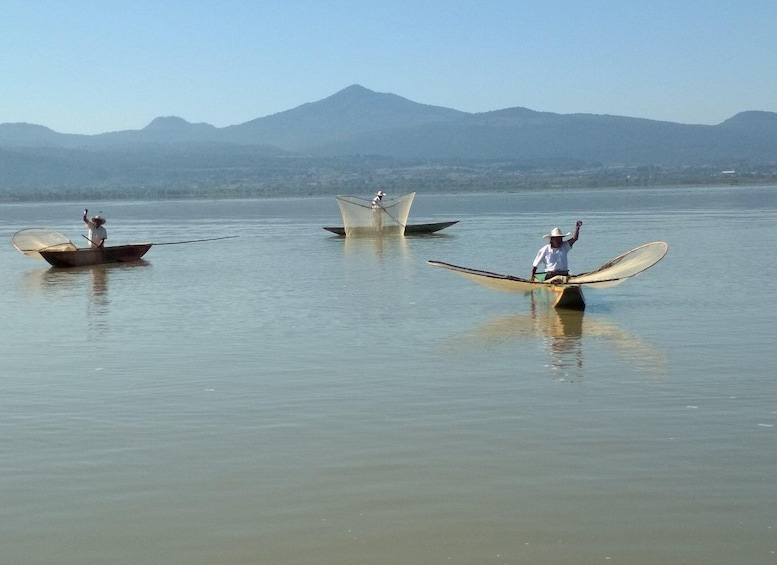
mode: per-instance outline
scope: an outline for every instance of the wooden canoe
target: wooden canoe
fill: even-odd
[[[38,253],[51,265],[55,267],[74,267],[96,265],[110,263],[132,262],[140,260],[151,247],[153,243],[141,243],[115,246],[108,246],[101,248],[83,248],[64,250],[43,250]]]
[[[585,310],[585,302],[581,285],[577,284],[546,282],[538,280],[532,281],[518,277],[463,267],[437,261],[426,261],[431,265],[444,268],[471,279],[484,286],[497,290],[512,292],[532,292],[539,291],[547,294],[550,303],[553,307],[561,309],[580,310]]]
[[[555,308],[581,311],[585,309],[585,301],[581,285],[555,285],[551,283],[542,283],[545,291],[551,296],[551,305]]]
[[[458,223],[458,219],[457,221],[450,221],[433,223],[417,224],[409,224],[405,226],[404,235],[426,235],[434,233]],[[340,236],[345,236],[346,232],[344,227],[324,227],[324,229]]]

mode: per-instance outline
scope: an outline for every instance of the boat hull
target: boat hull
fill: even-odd
[[[434,233],[458,223],[458,219],[457,221],[450,221],[433,223],[417,224],[409,224],[405,226],[404,235],[426,235]],[[340,236],[345,236],[346,232],[344,227],[324,227],[324,229]]]
[[[546,290],[550,295],[552,299],[552,306],[559,309],[576,310],[581,311],[585,309],[585,301],[581,287],[577,285],[569,285],[557,286],[548,284]]]
[[[142,243],[117,246],[111,246],[100,248],[82,248],[74,250],[47,250],[38,252],[52,267],[75,267],[96,265],[110,263],[121,263],[139,261],[151,247],[153,243]]]

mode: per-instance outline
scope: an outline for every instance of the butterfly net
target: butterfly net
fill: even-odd
[[[416,193],[412,192],[395,199],[383,199],[379,205],[373,206],[372,201],[352,196],[335,196],[342,215],[346,236],[373,235],[404,235],[405,228],[411,207]]]
[[[42,260],[43,258],[39,252],[44,250],[63,251],[76,250],[76,246],[64,235],[51,229],[41,228],[32,228],[23,230],[16,232],[12,238],[12,242],[15,248],[29,257]]]
[[[593,271],[569,277],[568,282],[574,284],[585,284],[592,287],[604,288],[614,286],[629,278],[634,276],[653,266],[664,257],[668,250],[668,246],[666,242],[659,241],[645,244],[619,256]]]

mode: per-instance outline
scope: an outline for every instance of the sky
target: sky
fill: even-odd
[[[0,0],[0,124],[21,122],[43,125],[61,133],[93,134],[146,127],[157,116],[177,116],[193,123],[205,122],[220,127],[238,124],[320,100],[354,84],[419,102],[474,113],[517,107],[546,112],[607,114],[692,124],[717,124],[744,110],[777,111],[777,0],[359,0]]]

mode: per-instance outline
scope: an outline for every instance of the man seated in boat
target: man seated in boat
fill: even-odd
[[[83,220],[88,228],[88,239],[92,248],[100,248],[104,247],[104,243],[107,238],[107,232],[104,226],[106,221],[101,215],[95,215],[88,219],[88,209],[85,209],[83,215]]]
[[[568,277],[569,275],[567,255],[576,241],[579,239],[579,232],[582,225],[582,221],[577,221],[575,227],[574,233],[571,238],[564,240],[563,238],[572,234],[563,234],[559,228],[555,227],[550,233],[543,236],[544,238],[549,239],[549,243],[542,247],[538,252],[533,262],[531,271],[530,280],[535,280],[536,272],[539,265],[543,264],[545,268],[545,275],[544,280],[547,281],[557,276]]]

